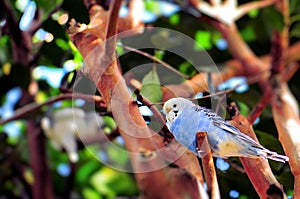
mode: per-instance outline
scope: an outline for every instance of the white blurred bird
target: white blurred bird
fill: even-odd
[[[85,113],[82,109],[76,108],[65,108],[55,112],[51,117],[43,117],[41,121],[41,126],[46,136],[50,139],[52,146],[58,150],[60,150],[63,148],[67,151],[69,158],[71,162],[77,162],[79,158],[77,151],[77,143],[76,139],[80,138],[84,136],[89,136],[94,135],[98,133],[100,128],[103,127],[104,123],[103,119],[98,115],[94,112]]]
[[[199,132],[206,132],[209,144],[211,148],[212,152],[215,157],[220,157],[224,158],[236,156],[237,157],[262,157],[285,163],[284,162],[290,159],[286,156],[278,154],[265,148],[250,137],[242,133],[238,129],[209,109],[199,106],[184,98],[172,98],[165,103],[163,108],[166,114],[167,124],[170,131],[174,136],[176,140],[197,155],[200,156],[199,146],[197,146],[196,133]]]

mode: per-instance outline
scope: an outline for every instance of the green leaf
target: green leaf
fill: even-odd
[[[300,0],[290,0],[290,5],[289,3],[290,10],[290,14],[292,14],[298,12],[299,13]]]
[[[295,24],[292,28],[291,32],[290,33],[290,37],[300,38],[300,22],[299,22]]]
[[[204,31],[200,30],[195,33],[195,38],[196,42],[194,46],[194,48],[196,51],[209,50],[212,48],[211,35],[208,31]]]
[[[298,15],[294,15],[290,17],[290,24],[292,24],[296,22],[300,21],[300,14],[296,14]]]
[[[269,30],[275,29],[279,31],[283,31],[282,30],[284,26],[284,21],[283,16],[280,11],[273,7],[268,7],[263,9],[262,10],[262,18],[264,22],[265,28],[266,30],[270,29]]]
[[[60,47],[61,49],[66,50],[70,49],[69,43],[63,39],[59,38],[55,40],[56,45]]]
[[[241,101],[239,101],[238,104],[239,109],[241,114],[245,116],[249,116],[248,115],[250,111],[249,107],[244,103]]]
[[[184,62],[179,65],[179,70],[180,72],[189,76],[192,76],[196,74],[197,72],[191,63],[187,61]]]
[[[113,130],[117,128],[117,126],[115,122],[112,117],[107,116],[103,116],[104,121],[106,126]]]
[[[256,18],[259,13],[259,10],[258,9],[254,9],[252,10],[248,13],[248,16],[251,18]]]
[[[95,189],[101,193],[107,197],[105,198],[115,198],[117,194],[118,195],[132,195],[137,193],[137,189],[135,183],[129,174],[127,173],[120,172],[107,167],[103,167],[100,171],[96,172],[90,179],[91,179],[91,183]]]
[[[93,172],[95,172],[99,167],[99,163],[96,161],[88,161],[77,169],[76,174],[76,179],[77,183],[83,184],[89,180],[90,176],[92,176]]]
[[[147,74],[145,76],[142,81],[142,86],[143,84],[141,91],[141,95],[145,96],[148,99],[152,102],[160,102],[162,99],[162,94],[160,82],[156,69],[156,67],[152,67],[154,68]]]
[[[162,60],[165,54],[165,51],[163,50],[155,50],[155,57],[160,60]]]
[[[175,14],[173,15],[169,18],[170,24],[174,25],[178,25],[180,22],[180,15],[179,14]]]
[[[272,135],[271,135],[266,132],[264,132],[259,130],[255,130],[256,135],[257,135],[260,142],[263,146],[271,150],[273,150],[280,154],[284,152],[283,151],[277,138]]]
[[[100,199],[104,198],[102,197],[101,196],[98,192],[93,189],[87,187],[83,189],[82,193],[84,197],[84,198],[95,199]]]
[[[246,26],[245,28],[240,31],[240,32],[242,36],[245,40],[246,41],[250,42],[251,41],[255,41],[256,39],[256,34],[253,26]]]
[[[109,146],[106,148],[109,159],[112,159],[110,160],[118,165],[125,165],[129,163],[129,157],[128,153],[125,148],[119,145],[117,144],[119,143],[114,142],[114,145],[116,146]]]
[[[36,0],[35,2],[39,8],[43,10],[43,18],[46,19],[46,18],[53,9],[57,6],[63,2],[63,0],[52,0],[42,1]]]
[[[159,15],[160,13],[160,3],[156,1],[148,1],[150,0],[146,1],[145,7],[147,11],[150,11],[154,13]]]

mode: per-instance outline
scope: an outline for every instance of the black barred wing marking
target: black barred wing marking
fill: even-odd
[[[263,147],[257,142],[250,137],[240,132],[240,130],[233,126],[229,123],[223,118],[218,115],[210,109],[204,107],[198,106],[194,106],[193,108],[196,112],[200,112],[205,113],[205,114],[208,118],[212,120],[214,125],[230,133],[235,135],[238,138],[248,142],[249,143],[254,147],[261,149],[266,149]]]

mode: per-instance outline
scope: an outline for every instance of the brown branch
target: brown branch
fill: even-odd
[[[88,95],[84,94],[76,93],[65,93],[67,94],[62,94],[56,97],[53,97],[42,103],[38,104],[34,102],[26,105],[21,108],[19,108],[11,118],[8,118],[4,120],[0,120],[0,124],[2,125],[11,121],[17,120],[25,117],[41,109],[43,106],[50,105],[58,101],[72,99],[82,99],[90,102],[94,102],[99,104],[100,105],[104,105],[104,103],[101,97],[99,96]]]
[[[298,136],[298,132],[300,128],[300,119],[298,114],[293,107],[289,99],[293,99],[294,98],[289,89],[287,83],[281,83],[276,89],[276,94],[273,99],[271,105],[272,105],[272,109],[274,120],[278,133],[279,139],[286,154],[290,158],[289,162],[292,174],[294,175],[294,195],[296,199],[300,194],[300,170],[299,172],[300,164],[300,136]]]
[[[270,102],[273,94],[271,89],[270,86],[266,86],[268,87],[265,87],[264,93],[262,97],[261,97],[259,101],[255,106],[250,113],[247,118],[250,124],[253,124],[255,121],[261,114],[265,108]]]
[[[191,175],[183,169],[167,167],[165,167],[158,170],[145,173],[139,173],[137,180],[138,185],[142,185],[148,188],[148,190],[140,190],[139,198],[143,199],[156,198],[194,198],[209,199],[204,189],[202,184],[197,181],[194,176]],[[140,162],[142,167],[147,168],[157,164],[158,156],[155,152],[150,153],[146,151],[142,151],[144,161]],[[150,190],[155,191],[149,193]]]
[[[271,169],[266,158],[245,158],[241,157],[240,159],[243,166],[251,182],[254,187],[260,198],[267,198],[267,190],[269,189],[270,185],[274,184],[282,190],[282,193],[284,193],[283,190],[282,185],[278,182],[273,174]],[[241,115],[238,115],[233,117],[230,123],[236,127],[243,133],[251,137],[255,140],[258,141],[250,123],[249,122],[245,117]]]
[[[281,33],[275,29],[272,42],[272,68],[271,81],[273,92],[273,97],[271,103],[274,121],[278,132],[279,139],[286,154],[290,159],[289,161],[292,174],[294,175],[294,197],[296,198],[300,193],[300,170],[299,172],[300,164],[300,141],[299,136],[296,135],[298,130],[300,127],[300,123],[298,103],[295,103],[295,98],[291,93],[288,86],[284,81],[284,77],[282,73],[286,66],[288,66],[289,55],[287,51],[288,45],[289,6],[289,2],[286,0],[284,0],[277,3],[277,8],[281,11],[284,18],[284,27]]]
[[[244,4],[240,6],[239,7],[235,15],[235,20],[236,20],[251,11],[251,10],[263,8],[271,5],[275,3],[276,2],[278,1],[276,0],[263,0],[259,1],[255,1]]]
[[[261,60],[257,63],[254,58],[249,59],[245,58],[244,62],[240,62],[239,59],[231,60],[226,62],[224,69],[217,73],[212,73],[212,80],[216,86],[225,81],[233,77],[240,76],[251,77],[249,76],[255,77],[256,74],[260,78],[256,81],[263,81],[269,78],[269,73],[264,72],[270,70],[271,55],[266,55],[258,58]],[[164,101],[172,97],[177,96],[181,96],[187,98],[193,97],[196,93],[201,92],[208,91],[207,82],[206,84],[207,74],[205,73],[199,73],[190,79],[181,84],[177,85],[169,85],[163,89],[163,97]],[[286,63],[290,64],[300,60],[300,41],[288,48],[287,53]],[[284,76],[285,81],[290,78],[293,73],[297,70],[297,66],[293,65],[292,68],[288,69]],[[264,76],[259,74],[264,73]],[[288,70],[292,70],[289,73]]]
[[[264,0],[256,2],[252,2],[244,4],[240,6],[238,6],[238,4],[237,0],[229,0],[225,1],[215,0],[209,0],[210,4],[204,1],[198,1],[190,0],[191,4],[204,14],[225,24],[230,25],[234,24],[234,22],[250,11],[250,10],[262,8],[273,4],[277,1],[275,0]]]
[[[39,125],[36,121],[32,120],[28,120],[27,123],[27,133],[29,150],[30,162],[31,167],[33,171],[34,178],[34,182],[32,186],[32,198],[35,199],[45,198],[46,199],[54,199],[52,187],[52,182],[48,165],[47,164],[47,157],[45,147],[45,141]]]
[[[197,140],[197,144],[198,148],[200,151],[198,152],[201,157],[204,174],[208,188],[208,192],[210,193],[210,198],[216,199],[221,198],[220,193],[219,187],[218,185],[216,172],[211,151],[207,138],[207,133],[205,132],[199,132],[196,134]],[[202,153],[206,154],[203,156],[200,154]]]
[[[19,28],[19,24],[17,19],[16,19],[13,11],[11,8],[10,4],[11,3],[6,0],[2,0],[0,5],[4,7],[6,12],[6,21],[5,25],[7,28],[12,39],[12,49],[13,61],[16,63],[21,63],[24,67],[28,67],[29,59],[32,52],[30,51],[32,48],[32,40],[31,35],[24,31],[23,31]]]
[[[260,99],[259,101],[252,110],[248,117],[247,117],[250,124],[253,124],[257,118],[258,118],[265,108],[271,101],[273,96],[273,91],[270,84],[266,81],[261,83],[262,84],[260,85],[264,87],[264,91],[263,95]],[[288,82],[290,78],[294,75],[297,70],[298,70],[299,66],[298,64],[290,64],[289,66],[285,68],[285,69],[282,73],[282,81],[284,82]],[[290,105],[292,105],[298,114],[298,106],[296,102],[297,101],[292,99],[292,97],[289,101]]]
[[[119,16],[118,18],[120,8],[122,3],[122,0],[113,0],[111,8],[108,10],[110,11],[108,21],[109,19],[109,24],[106,35],[106,39],[105,46],[106,46],[105,50],[104,59],[107,57],[111,57],[111,61],[115,59],[116,58],[112,56],[115,55],[115,50],[117,37],[116,36],[118,32],[118,22]]]
[[[149,154],[156,154],[157,146],[164,146],[163,138],[157,134],[153,134],[148,127],[140,114],[137,106],[134,102],[128,89],[121,76],[118,64],[116,60],[112,60],[112,62],[105,62],[103,43],[108,36],[99,33],[95,30],[105,30],[111,27],[111,24],[117,24],[109,20],[117,20],[117,18],[112,18],[108,19],[107,12],[94,5],[91,9],[90,15],[92,27],[90,25],[78,30],[74,28],[71,35],[73,41],[83,56],[85,61],[88,73],[96,85],[106,103],[111,108],[113,116],[117,124],[119,132],[125,142],[125,146],[130,153],[131,161],[134,171],[139,172],[135,174],[141,193],[152,199],[159,193],[162,187],[170,187],[173,185],[184,191],[180,192],[176,192],[176,197],[183,197],[189,195],[193,198],[199,198],[201,193],[201,185],[198,180],[191,184],[181,180],[188,176],[187,172],[183,172],[182,168],[170,168],[166,167],[166,161],[160,158],[145,158]],[[167,188],[165,195],[173,196],[174,192]],[[118,12],[118,10],[111,10],[111,12]],[[186,166],[190,159],[186,159]],[[169,177],[172,172],[172,178]]]
[[[132,0],[130,1],[129,2],[129,7],[128,5],[129,12],[128,16],[124,18],[120,18],[119,20],[118,27],[118,32],[123,34],[121,34],[122,37],[131,35],[138,34],[142,33],[144,30],[144,24],[142,21],[143,14],[144,10],[144,1],[142,0]],[[126,31],[125,33],[123,32]]]
[[[201,188],[204,182],[203,177],[203,175],[198,163],[197,157],[193,154],[186,150],[183,146],[173,139],[174,138],[172,134],[171,134],[165,124],[165,119],[160,112],[154,105],[156,105],[156,102],[155,104],[151,103],[148,99],[140,95],[139,92],[141,83],[136,80],[135,87],[137,91],[134,93],[137,95],[137,99],[144,105],[151,109],[153,113],[152,119],[153,118],[152,122],[159,123],[157,124],[163,125],[162,130],[161,128],[160,133],[164,138],[163,137],[164,141],[162,146],[160,142],[154,144],[159,147],[165,147],[163,148],[167,150],[164,150],[159,153],[167,160],[165,161],[173,162],[181,168],[184,169],[193,175],[196,179],[199,185],[199,189]],[[186,153],[180,154],[179,153],[183,153],[178,149],[184,148],[185,152]],[[178,154],[177,151],[179,151],[179,152]],[[155,133],[157,132],[152,132]]]

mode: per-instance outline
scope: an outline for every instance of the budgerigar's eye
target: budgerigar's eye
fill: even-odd
[[[173,104],[173,108],[176,108],[177,106],[177,104]]]

